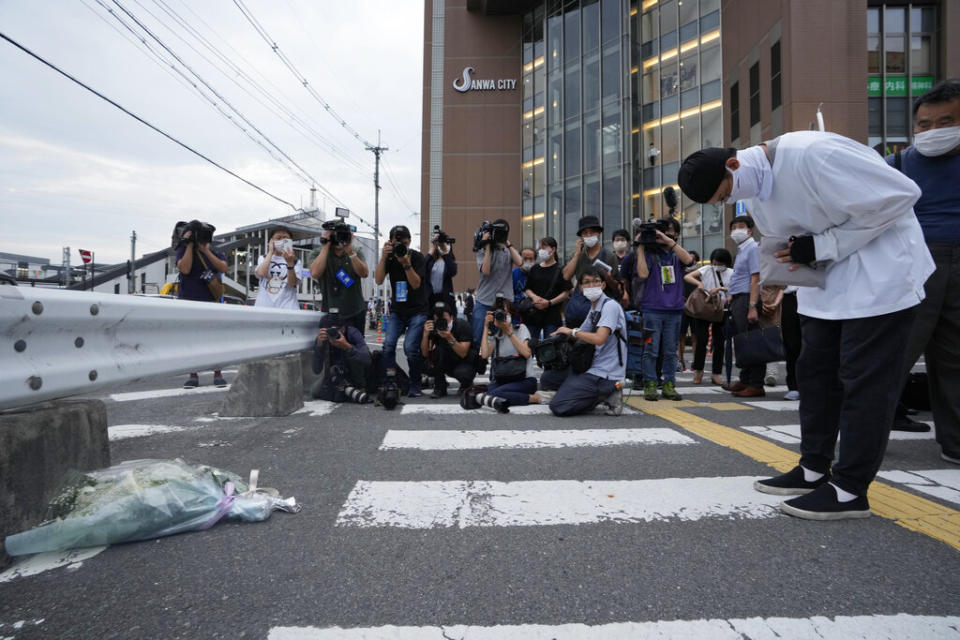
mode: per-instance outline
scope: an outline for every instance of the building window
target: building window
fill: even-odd
[[[750,108],[750,126],[757,124],[760,120],[760,93],[759,70],[759,61],[749,69],[749,84],[750,96],[749,100]]]
[[[782,105],[781,84],[781,45],[779,40],[771,48],[771,109],[775,109]]]
[[[730,122],[731,140],[735,140],[740,137],[739,114],[739,83],[734,83],[730,88],[730,103],[729,107],[730,111]]]

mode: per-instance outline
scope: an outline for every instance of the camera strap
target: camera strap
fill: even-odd
[[[611,333],[617,338],[617,346],[618,366],[622,366],[623,362],[621,342],[627,343],[627,341],[619,328],[615,328]],[[593,326],[593,332],[596,332],[603,308],[610,298],[604,297],[599,309],[591,312],[590,319]]]

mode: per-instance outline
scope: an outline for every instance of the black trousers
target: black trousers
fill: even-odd
[[[908,342],[902,336],[909,335],[916,313],[915,307],[885,315],[847,320],[825,320],[802,316],[802,350],[797,365],[797,380],[800,394],[801,448],[800,465],[824,474],[830,470],[839,436],[840,444],[831,479],[838,487],[858,495],[864,495],[880,467],[886,448],[902,378],[902,364]]]
[[[696,348],[692,367],[694,371],[703,371],[707,352],[708,331],[712,325],[712,374],[719,375],[723,372],[725,342],[722,322],[714,323],[692,317],[690,321],[696,341]]]
[[[797,311],[797,296],[795,292],[783,295],[781,319],[781,329],[786,359],[786,383],[789,390],[797,390],[796,364],[800,354],[802,346],[800,318]]]
[[[446,381],[444,376],[448,375],[454,378],[459,382],[461,390],[471,386],[476,375],[476,360],[473,352],[469,351],[466,358],[460,358],[446,344],[435,346],[425,364],[425,374],[434,377],[438,380],[438,386],[445,387]]]
[[[734,294],[731,303],[731,312],[736,329],[738,333],[761,329],[759,323],[749,323],[747,318],[749,310],[749,293]],[[763,388],[764,380],[766,373],[766,364],[745,367],[740,367],[740,381],[749,387]]]

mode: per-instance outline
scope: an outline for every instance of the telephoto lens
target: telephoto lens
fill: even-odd
[[[350,386],[344,386],[342,390],[344,394],[350,401],[361,404],[364,404],[372,402],[372,398],[362,389]]]
[[[506,311],[502,309],[498,309],[493,311],[493,317],[495,322],[502,323],[506,321]]]
[[[327,329],[327,333],[328,339],[333,340],[339,340],[341,336],[339,329],[335,327],[331,327]]]
[[[394,257],[400,258],[406,256],[408,252],[408,249],[405,243],[401,242],[394,242],[392,246],[392,250]]]

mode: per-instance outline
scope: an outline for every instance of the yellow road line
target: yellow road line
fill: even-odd
[[[881,482],[875,482],[871,484],[868,496],[872,512],[893,521],[903,527],[942,541],[960,551],[960,512]],[[645,413],[659,417],[717,444],[733,449],[753,459],[766,464],[781,472],[789,471],[798,463],[797,453],[754,435],[704,419],[677,408],[678,402],[666,407],[651,407],[651,403],[632,397],[628,402],[631,406],[642,409]]]

